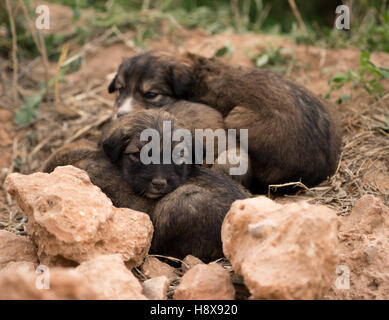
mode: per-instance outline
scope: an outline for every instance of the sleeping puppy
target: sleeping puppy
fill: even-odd
[[[341,131],[334,108],[329,102],[322,99],[295,83],[267,70],[261,69],[238,67],[227,65],[214,58],[210,59],[189,53],[183,56],[176,56],[166,53],[147,51],[125,61],[119,68],[118,74],[109,86],[110,93],[118,89],[117,104],[120,112],[134,105],[161,107],[176,100],[184,99],[209,105],[223,114],[226,129],[248,129],[248,151],[255,180],[252,187],[255,192],[266,192],[268,185],[299,181],[310,187],[317,185],[335,172],[339,158],[341,143]]]
[[[208,152],[213,149],[213,155],[206,161],[206,154],[204,154],[204,165],[220,173],[229,175],[235,180],[248,188],[252,180],[252,171],[249,157],[247,153],[240,149],[238,141],[235,149],[228,149],[227,144],[219,144],[219,138],[212,139],[218,136],[218,130],[225,130],[223,117],[219,111],[204,104],[197,103],[184,100],[184,94],[188,89],[187,85],[191,82],[192,75],[186,71],[189,65],[185,67],[185,60],[172,60],[170,54],[160,53],[156,58],[160,62],[155,70],[148,62],[148,55],[140,54],[126,60],[120,65],[117,73],[108,88],[110,93],[117,92],[116,103],[117,109],[114,119],[129,113],[147,109],[161,109],[170,113],[194,135],[196,129],[211,130],[203,132],[203,139],[204,151]],[[230,168],[240,167],[240,156],[247,164],[247,168],[242,174],[230,175]],[[229,161],[230,157],[238,157],[234,164]],[[221,154],[227,157],[221,157],[224,161],[217,157]]]
[[[171,122],[171,136],[183,127],[170,113],[160,110],[146,110],[133,113],[120,117],[104,135],[103,148],[105,153],[119,169],[123,178],[137,194],[153,199],[160,199],[150,216],[155,228],[151,249],[155,252],[176,257],[183,258],[188,254],[192,254],[205,260],[209,261],[223,256],[220,234],[222,222],[233,201],[249,197],[247,192],[238,184],[231,179],[206,168],[194,164],[193,150],[196,143],[195,138],[191,135],[190,146],[183,146],[188,149],[193,148],[186,159],[193,163],[185,163],[177,164],[171,159],[170,164],[164,163],[164,148],[171,148],[171,155],[180,142],[171,140],[171,146],[166,146],[164,139],[167,132],[163,126],[166,121]],[[141,141],[141,133],[150,128],[154,129],[160,134],[157,144],[160,148],[160,154],[156,157],[160,164],[143,164],[142,150],[150,141]]]
[[[115,206],[132,208],[149,214],[154,226],[154,234],[151,247],[152,252],[182,258],[190,253],[208,262],[223,256],[220,232],[223,219],[233,201],[249,197],[248,193],[238,184],[229,178],[216,173],[209,169],[190,163],[177,163],[173,161],[167,164],[162,162],[145,164],[142,156],[145,146],[151,141],[143,141],[142,132],[151,132],[144,130],[152,129],[158,134],[156,146],[161,146],[159,154],[153,154],[160,160],[164,160],[164,138],[167,131],[163,121],[170,121],[172,134],[181,128],[181,124],[169,113],[159,110],[147,110],[133,113],[116,120],[103,136],[102,141],[103,150],[97,148],[93,145],[85,143],[75,143],[64,147],[51,156],[45,166],[44,171],[51,171],[58,165],[73,165],[87,171],[93,183],[100,187],[112,200]],[[183,141],[172,141],[168,147],[173,158],[176,148]],[[185,144],[189,140],[184,140],[182,146],[184,151],[191,147]],[[183,159],[192,159],[193,155],[189,152],[186,158],[184,153]]]

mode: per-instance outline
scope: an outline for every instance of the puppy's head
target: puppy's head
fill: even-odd
[[[109,93],[117,92],[116,104],[118,116],[134,111],[138,110],[163,107],[172,103],[177,100],[186,98],[188,90],[194,85],[195,79],[188,59],[163,52],[147,51],[125,60],[120,66],[116,75],[108,88]]]
[[[170,133],[174,139],[174,134],[186,132],[177,130],[182,128],[171,114],[161,110],[145,110],[132,113],[119,118],[110,132],[103,141],[103,148],[105,153],[110,159],[115,164],[119,167],[124,178],[138,195],[150,198],[159,198],[172,191],[186,181],[194,165],[188,162],[178,163],[174,157],[178,155],[182,159],[192,159],[192,151],[193,140],[191,136],[187,136],[187,139],[176,139],[180,141],[172,141]],[[188,146],[188,139],[191,139]]]

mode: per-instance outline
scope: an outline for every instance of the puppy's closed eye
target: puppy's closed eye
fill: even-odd
[[[138,162],[140,161],[140,151],[138,147],[130,143],[124,151],[124,155],[125,154],[129,157],[131,161]]]
[[[143,93],[143,97],[146,99],[151,100],[156,100],[161,97],[161,94],[155,92],[149,91],[150,92]]]

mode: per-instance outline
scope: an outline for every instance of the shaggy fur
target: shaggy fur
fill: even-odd
[[[220,232],[223,219],[233,201],[246,198],[250,196],[243,188],[232,180],[209,169],[191,164],[153,164],[145,165],[140,162],[138,153],[146,142],[139,140],[142,131],[147,128],[155,128],[163,137],[162,124],[164,120],[171,120],[173,131],[181,126],[173,116],[166,112],[158,110],[150,110],[137,112],[120,118],[103,134],[102,144],[104,151],[89,142],[80,142],[71,144],[60,149],[50,157],[42,170],[49,172],[59,165],[73,165],[87,171],[93,183],[100,187],[112,200],[116,207],[126,207],[149,213],[154,226],[154,235],[151,247],[152,252],[182,258],[188,254],[192,254],[206,261],[210,261],[223,256]],[[154,186],[155,179],[165,183]],[[171,149],[176,145],[172,143]]]
[[[223,63],[214,58],[210,59],[192,54],[177,57],[166,53],[147,51],[125,61],[120,67],[116,78],[110,86],[110,92],[119,89],[118,104],[120,110],[122,101],[129,97],[139,105],[161,107],[172,101],[184,99],[209,105],[223,114],[226,129],[249,129],[248,147],[252,169],[255,179],[251,188],[256,192],[266,191],[269,184],[277,184],[296,181],[300,181],[309,187],[317,185],[335,172],[339,158],[341,143],[341,131],[334,108],[330,103],[316,96],[301,86],[268,70],[230,66]]]

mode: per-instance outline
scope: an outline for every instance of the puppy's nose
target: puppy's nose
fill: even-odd
[[[123,116],[128,113],[128,112],[123,111],[125,112],[118,111],[115,116],[115,118],[119,118]]]
[[[167,186],[167,182],[166,179],[160,178],[156,178],[152,180],[152,183],[151,181],[153,187],[157,190],[162,190]]]

